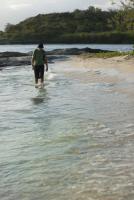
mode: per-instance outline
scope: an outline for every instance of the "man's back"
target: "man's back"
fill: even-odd
[[[33,54],[33,58],[35,63],[34,64],[35,66],[40,65],[44,65],[45,57],[45,51],[42,49],[37,48],[37,50],[36,48]]]

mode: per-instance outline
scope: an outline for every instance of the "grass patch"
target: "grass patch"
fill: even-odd
[[[134,51],[124,52],[120,52],[117,51],[113,52],[108,52],[94,53],[88,53],[84,54],[86,53],[82,54],[82,57],[87,58],[109,58],[121,56],[132,56],[133,58],[134,54]]]

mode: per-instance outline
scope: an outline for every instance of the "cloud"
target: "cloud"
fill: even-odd
[[[114,6],[111,5],[110,0],[64,0],[3,0],[2,4],[0,7],[0,30],[4,28],[6,23],[11,23],[15,24],[29,17],[34,16],[40,13],[43,14],[55,12],[61,12],[72,11],[76,9],[86,9],[90,6],[95,6],[104,9],[104,10],[113,7],[117,7],[118,2],[120,2],[120,0],[114,0],[116,1],[116,5]]]
[[[114,4],[112,4],[112,0],[96,0],[98,1],[94,0],[91,0],[91,5],[95,6],[96,7],[100,8],[104,10],[110,9],[113,8],[111,9],[118,8],[120,4],[120,0],[116,0],[116,3]]]
[[[22,9],[23,8],[30,7],[32,5],[30,4],[13,4],[9,5],[9,9],[10,8],[14,10]]]

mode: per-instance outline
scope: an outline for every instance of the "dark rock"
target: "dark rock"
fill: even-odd
[[[0,58],[14,57],[18,57],[27,56],[30,54],[26,53],[14,52],[10,52],[6,51],[8,52],[0,52]]]
[[[83,53],[95,53],[106,52],[110,52],[107,50],[96,49],[86,48],[81,48],[83,49],[75,48],[68,48],[64,49],[57,49],[50,51],[47,52],[48,55],[79,55]]]
[[[31,65],[31,56],[22,56],[20,57],[4,57],[0,58],[0,67],[13,66],[20,66],[27,65]],[[55,61],[61,59],[59,60],[63,59],[61,60],[65,59],[64,60],[68,57],[66,56],[64,56],[60,55],[62,56],[50,55],[52,56],[48,55],[48,63],[53,63]]]
[[[31,65],[31,60],[32,52],[25,53],[15,52],[10,52],[6,51],[8,52],[1,52],[0,55],[0,67],[11,66]],[[80,49],[76,48],[67,48],[65,49],[57,49],[50,51],[47,52],[48,62],[51,63],[55,61],[56,60],[63,59],[61,60],[68,58],[67,55],[79,55],[85,53],[93,53],[106,52],[110,52],[106,50],[96,49],[84,48]]]
[[[17,66],[26,65],[30,65],[31,63],[31,58],[27,56],[23,57],[25,56],[21,57],[8,57],[0,58],[0,67],[11,66]]]

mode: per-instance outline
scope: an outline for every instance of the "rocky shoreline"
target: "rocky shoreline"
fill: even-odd
[[[0,67],[13,66],[31,65],[31,60],[32,52],[25,53],[17,52],[10,52],[6,51],[8,52],[0,52]],[[56,49],[51,51],[47,51],[48,62],[51,63],[58,59],[65,59],[69,57],[67,56],[74,55],[80,55],[84,53],[95,53],[106,52],[110,52],[106,50],[97,49],[83,48],[84,49],[72,48],[67,48],[65,49]]]

